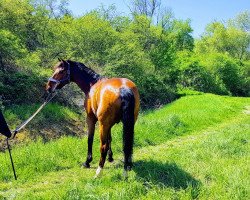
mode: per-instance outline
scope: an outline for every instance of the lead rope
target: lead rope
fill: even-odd
[[[17,178],[15,170],[14,163],[12,157],[11,150],[8,140],[10,139],[8,138],[7,137],[6,141],[9,154],[11,162],[13,172],[15,180],[17,180]]]
[[[39,107],[33,115],[25,121],[18,127],[13,131],[13,135],[14,134],[12,139],[14,139],[17,133],[22,129],[36,116],[42,109],[46,104],[50,102],[50,100],[58,93],[55,93],[53,94],[45,100],[43,104]]]
[[[17,133],[29,123],[42,109],[56,94],[55,92],[54,94],[53,94],[45,100],[45,101],[37,110],[31,117],[24,122],[17,128],[13,131],[14,135],[12,139],[14,139]],[[7,146],[11,162],[13,172],[15,180],[17,180],[16,172],[15,170],[14,163],[12,158],[11,149],[9,143],[9,138],[7,138],[6,141]]]
[[[31,117],[24,122],[12,132],[14,133],[13,140],[15,138],[16,134],[30,122],[41,110],[46,104],[46,102],[44,102],[37,110]]]

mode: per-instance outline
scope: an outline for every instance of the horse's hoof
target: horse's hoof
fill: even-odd
[[[85,162],[81,165],[86,168],[90,168],[90,164]]]
[[[113,162],[115,160],[112,158],[108,158],[109,163],[110,162]]]

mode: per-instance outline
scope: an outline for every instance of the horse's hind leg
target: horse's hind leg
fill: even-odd
[[[83,164],[84,167],[89,168],[90,166],[90,164],[89,164],[92,160],[92,151],[93,141],[95,129],[95,125],[97,121],[95,117],[93,116],[89,116],[87,117],[88,133],[88,150],[86,162],[84,163]]]
[[[99,167],[97,168],[95,178],[96,178],[101,175],[102,170],[104,166],[108,150],[109,150],[109,145],[108,138],[109,140],[108,136],[110,128],[106,126],[104,126],[101,122],[99,127],[100,131],[100,147],[101,157],[99,163]]]
[[[113,153],[111,147],[112,138],[111,135],[111,130],[110,128],[108,139],[109,146],[108,155],[108,160],[109,162],[113,162],[114,161],[113,157]]]

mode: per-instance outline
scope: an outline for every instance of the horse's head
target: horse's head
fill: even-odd
[[[46,85],[46,91],[49,93],[53,93],[56,89],[60,89],[67,84],[70,83],[70,63],[67,61],[59,59],[59,63],[56,64],[54,68],[54,72],[52,76],[49,79]]]

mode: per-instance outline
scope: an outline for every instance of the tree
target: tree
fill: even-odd
[[[250,34],[247,30],[250,24],[248,26],[249,15],[245,13],[241,14],[233,20],[231,20],[226,24],[219,22],[214,22],[207,25],[206,30],[201,39],[197,41],[196,46],[196,51],[199,53],[210,53],[215,52],[222,53],[226,53],[239,60],[245,60],[248,58],[250,47]]]
[[[154,24],[161,26],[164,30],[167,30],[170,26],[173,18],[173,14],[171,9],[168,8],[162,4],[161,0],[130,0],[130,4],[129,8],[133,17],[140,15],[146,16],[149,20],[150,18],[149,25]]]
[[[2,68],[4,67],[4,63],[9,62],[12,60],[14,60],[21,57],[26,51],[26,50],[22,45],[20,39],[9,31],[7,30],[1,30],[0,28],[0,67]]]
[[[71,15],[71,11],[68,8],[68,0],[29,0],[30,2],[30,3],[35,10],[40,12],[42,11],[44,15],[45,15],[50,18],[60,18],[66,15]]]
[[[228,22],[229,27],[231,27],[231,26],[241,30],[245,32],[250,32],[250,12],[248,11],[244,11],[246,12],[243,12],[236,16],[235,19],[230,19]]]
[[[188,20],[184,20],[186,21],[180,20],[174,20],[173,23],[172,29],[169,34],[170,34],[170,36],[174,42],[174,44],[175,48],[179,51],[188,50],[193,50],[194,46],[194,40],[191,34],[193,30],[192,29],[190,23],[192,21]]]
[[[135,16],[138,15],[144,15],[150,18],[154,18],[152,17],[156,15],[156,13],[160,7],[161,3],[161,0],[132,0],[131,3],[130,9],[132,14]]]

